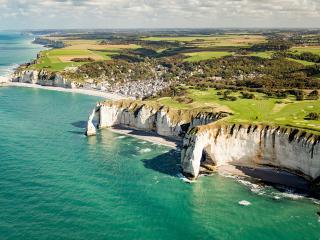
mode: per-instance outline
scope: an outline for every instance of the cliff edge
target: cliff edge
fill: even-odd
[[[214,112],[214,109],[201,109],[179,110],[166,107],[155,102],[149,102],[125,100],[111,102],[111,101],[97,103],[91,113],[87,123],[86,136],[96,135],[97,128],[106,128],[116,126],[125,126],[141,130],[154,132],[161,136],[178,138],[183,142],[181,154],[181,165],[183,174],[190,179],[194,179],[198,177],[202,169],[212,170],[217,167],[227,165],[256,167],[261,166],[268,166],[291,172],[304,178],[313,183],[318,189],[320,176],[320,135],[303,131],[298,129],[275,126],[240,124],[229,124],[219,120],[229,117],[230,113],[222,112]]]

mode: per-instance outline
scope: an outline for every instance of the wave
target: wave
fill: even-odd
[[[14,72],[15,69],[19,67],[19,64],[14,64],[10,65],[0,65],[0,76],[7,77]]]
[[[125,136],[119,136],[115,138],[119,139],[123,139],[127,137]]]
[[[147,153],[152,151],[152,149],[148,148],[143,148],[145,149],[141,149],[140,152],[143,153]]]
[[[195,180],[191,180],[185,177],[182,173],[178,173],[176,176],[183,181],[187,183],[193,183],[197,181]]]

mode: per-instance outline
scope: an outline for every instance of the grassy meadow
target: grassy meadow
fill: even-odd
[[[311,112],[320,112],[320,100],[312,100],[296,101],[293,95],[285,99],[272,98],[268,97],[264,94],[259,93],[255,93],[255,99],[242,99],[240,92],[234,92],[230,95],[237,97],[237,101],[229,101],[221,99],[222,96],[216,94],[220,91],[214,89],[202,90],[188,89],[186,96],[192,98],[193,102],[188,104],[178,102],[176,99],[168,97],[158,99],[157,101],[164,105],[179,109],[201,108],[206,107],[214,108],[217,111],[224,111],[233,113],[233,116],[223,120],[229,123],[254,123],[258,124],[261,123],[295,127],[304,129],[315,132],[320,132],[320,121],[305,120],[306,115]]]

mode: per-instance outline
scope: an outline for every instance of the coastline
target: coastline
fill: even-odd
[[[43,86],[37,84],[25,83],[13,82],[9,81],[9,78],[5,77],[0,77],[0,85],[2,79],[7,81],[3,82],[4,86],[9,87],[19,87],[32,88],[46,90],[56,91],[60,92],[75,93],[105,98],[105,99],[114,100],[128,99],[130,98],[117,94],[108,92],[104,92],[95,90],[83,89],[75,89],[59,87]],[[158,135],[154,133],[135,129],[131,128],[121,127],[115,127],[107,129],[118,134],[130,136],[138,139],[150,142],[154,144],[162,145],[171,148],[176,149],[180,146],[182,141],[177,140],[179,139],[168,138]]]
[[[217,168],[217,172],[221,175],[229,175],[243,177],[248,177],[251,179],[258,179],[271,184],[279,184],[305,190],[308,185],[306,181],[298,176],[297,175],[289,174],[278,169],[261,166],[259,167],[246,167],[231,165],[223,165]],[[40,89],[53,91],[82,94],[92,96],[113,100],[130,99],[130,98],[115,93],[99,91],[100,90],[77,88],[69,88],[48,86],[44,86],[37,84],[28,83],[12,82],[10,75],[5,76],[0,76],[0,85],[11,87],[20,87]],[[174,149],[179,149],[182,144],[182,140],[180,139],[169,138],[161,136],[152,132],[145,131],[121,126],[122,127],[116,127],[108,128],[108,130],[119,134],[133,137],[145,141],[147,141],[153,144],[162,145]],[[270,175],[274,176],[271,178],[268,176]]]
[[[129,98],[115,93],[98,91],[96,90],[85,89],[81,89],[73,88],[75,89],[59,87],[46,86],[42,86],[37,84],[25,83],[7,81],[5,86],[14,87],[20,87],[33,88],[47,90],[55,91],[72,93],[76,93],[93,96],[100,97],[107,99],[114,100],[128,99]]]

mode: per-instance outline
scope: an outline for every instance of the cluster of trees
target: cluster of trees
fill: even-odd
[[[320,56],[316,54],[314,54],[310,52],[304,52],[300,54],[292,53],[288,52],[290,53],[287,53],[287,57],[289,57],[295,59],[307,61],[309,62],[320,63]]]
[[[181,60],[176,58],[144,58],[140,61],[131,61],[120,59],[116,59],[109,61],[94,62],[83,65],[77,70],[76,75],[83,76],[104,81],[111,81],[116,82],[142,80],[161,78],[165,81],[171,81],[196,86],[214,87],[219,85],[225,88],[235,87],[239,89],[259,89],[270,90],[273,94],[281,96],[282,92],[277,91],[283,89],[320,89],[320,80],[311,76],[320,73],[320,65],[306,66],[283,58],[265,59],[257,57],[239,56],[224,57],[226,58],[208,60],[196,63],[190,62],[181,62]]]
[[[242,96],[242,98],[247,99],[255,99],[255,95],[253,93],[247,92],[240,92]]]
[[[320,113],[312,112],[308,114],[305,118],[307,120],[320,120]]]
[[[201,80],[210,81],[210,76],[218,76],[223,78],[225,80],[220,84],[228,85],[232,85],[240,87],[253,88],[279,89],[288,88],[299,88],[297,89],[307,88],[311,89],[313,88],[320,89],[320,81],[312,76],[320,73],[319,66],[306,67],[299,63],[288,60],[284,58],[266,59],[255,57],[241,57],[237,56],[235,57],[227,57],[219,59],[210,60],[198,63],[185,63],[184,69],[189,70],[196,68],[202,70],[191,78],[189,82],[191,84],[197,84]]]
[[[232,91],[230,90],[226,90],[223,92],[217,92],[217,95],[221,95],[221,98],[219,99],[230,101],[236,101],[237,99],[237,97],[233,96],[231,96]]]
[[[309,52],[303,52],[301,53],[295,52],[282,51],[274,53],[272,57],[275,58],[290,58],[294,59],[307,61],[309,62],[320,63],[320,56],[316,54]]]
[[[265,43],[261,43],[253,45],[250,49],[250,50],[255,51],[285,51],[290,49],[293,45],[291,42],[279,39],[272,39]]]
[[[89,58],[75,58],[71,59],[71,61],[76,62],[92,62],[96,61],[92,58],[88,57]]]
[[[314,31],[316,32],[304,33],[300,33],[294,34],[294,35],[290,37],[290,41],[294,43],[294,44],[301,45],[310,45],[308,46],[316,45],[320,45],[320,35],[319,31]]]

